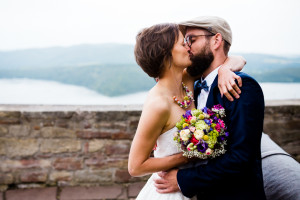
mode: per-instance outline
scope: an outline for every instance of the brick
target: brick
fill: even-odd
[[[58,119],[55,121],[55,125],[56,127],[67,128],[69,127],[69,123],[67,123],[71,120],[67,119]]]
[[[1,138],[0,139],[0,155],[6,155],[6,143],[7,139]]]
[[[128,112],[124,111],[108,111],[106,112],[97,112],[95,118],[96,121],[98,122],[102,122],[106,121],[108,122],[115,121],[113,122],[122,121],[126,121],[128,117]]]
[[[137,128],[139,121],[140,118],[139,117],[135,119],[132,119],[129,123],[129,125],[130,129],[135,131]]]
[[[73,121],[80,121],[94,119],[95,112],[81,111],[78,113],[79,112],[75,113],[74,114],[72,118]]]
[[[31,156],[35,154],[38,151],[39,147],[38,141],[35,139],[23,139],[7,138],[5,142],[6,142],[6,152],[7,156],[11,157],[20,156]]]
[[[21,136],[25,136],[29,135],[30,131],[30,126],[28,125],[13,125],[9,127],[9,135],[12,136],[17,136],[15,137]]]
[[[3,192],[7,190],[8,189],[8,185],[0,185],[0,192]],[[4,196],[4,193],[3,194]]]
[[[24,182],[29,183],[42,182],[46,182],[47,180],[47,174],[48,176],[47,172],[43,171],[36,171],[32,172],[23,172],[20,177],[21,182],[26,183]]]
[[[14,175],[10,174],[5,173],[7,174],[1,173],[0,174],[0,185],[3,185],[12,184],[14,180],[13,177],[13,176]]]
[[[118,132],[114,132],[111,134],[111,138],[116,140],[121,139],[131,139],[129,140],[133,139],[134,135],[134,133],[132,132],[124,132],[120,131]]]
[[[95,152],[100,150],[103,149],[104,146],[106,142],[105,140],[99,140],[95,139],[89,142],[88,143],[88,152]]]
[[[53,119],[46,119],[44,120],[40,123],[42,127],[53,127],[55,123]]]
[[[74,130],[67,129],[63,128],[55,127],[44,127],[41,129],[41,133],[42,137],[47,138],[76,138],[76,135]]]
[[[131,175],[129,173],[127,169],[122,169],[124,170],[116,170],[115,174],[114,178],[115,176],[115,182],[122,183],[129,182],[130,178],[131,180]]]
[[[61,197],[60,195],[60,200],[85,200],[106,199],[125,199],[127,198],[126,189],[121,186],[99,186],[95,187],[70,187],[62,188]]]
[[[105,146],[105,152],[107,155],[111,155],[115,154],[117,155],[124,154],[128,155],[129,154],[130,146],[131,145],[130,141],[109,141],[111,142],[107,142],[107,144]]]
[[[76,134],[78,138],[87,139],[99,138],[106,139],[110,139],[111,137],[111,133],[107,132],[95,131],[87,130],[83,130],[85,131],[77,131]]]
[[[137,182],[139,183],[134,183],[129,185],[128,188],[128,196],[131,197],[136,197],[144,186],[145,184],[145,182]]]
[[[72,174],[71,172],[63,171],[53,171],[50,175],[49,177],[50,181],[55,181],[53,182],[62,181],[70,181],[72,178]]]
[[[107,183],[112,183],[112,171],[109,169],[105,169],[107,170],[89,170],[75,171],[74,176],[74,180],[79,183],[102,183],[100,184]]]
[[[141,111],[109,111],[105,112],[97,112],[95,116],[95,120],[98,122],[109,121],[107,122],[114,121],[114,122],[121,121],[127,121],[129,118],[134,117],[139,117],[141,115]]]
[[[6,193],[6,200],[56,200],[57,188],[53,187],[48,187],[50,188],[44,188],[26,189],[8,190]]]
[[[98,155],[94,156],[86,160],[85,161],[86,166],[94,166],[101,167],[106,165],[107,164],[106,159],[106,157],[102,155]]]
[[[117,158],[109,157],[107,158],[101,155],[96,155],[86,160],[85,163],[88,166],[94,168],[92,169],[103,168],[123,168],[128,166],[128,159],[126,158]]]
[[[93,126],[94,128],[99,129],[105,130],[106,129],[113,129],[122,131],[126,131],[128,126],[129,125],[125,122],[119,122],[111,121],[109,122],[103,122],[95,123]]]
[[[48,160],[37,160],[27,159],[29,160],[22,159],[24,160],[20,160],[21,166],[20,168],[44,168],[42,169],[49,168],[51,166],[51,162]]]
[[[0,170],[3,172],[16,171],[14,170],[21,169],[43,169],[50,168],[51,166],[51,162],[48,160],[43,160],[45,159],[40,160],[36,160],[30,159],[26,160],[24,159],[22,160],[3,160],[1,161]]]
[[[50,139],[46,140],[43,140],[41,143],[40,151],[43,153],[55,153],[72,152],[77,152],[81,150],[81,143],[79,140],[69,139]]]
[[[23,116],[26,118],[31,121],[37,119],[49,120],[58,119],[71,119],[74,114],[74,112],[70,112],[56,111],[50,112],[46,111],[48,112],[23,112]]]
[[[20,124],[20,120],[21,114],[20,112],[10,112],[6,111],[4,112],[0,112],[0,124]]]
[[[68,157],[70,158],[59,158],[55,159],[53,163],[53,167],[57,170],[78,170],[83,168],[83,163],[81,159],[74,158]]]
[[[110,130],[104,130],[106,131],[98,130],[89,130],[77,131],[76,133],[78,138],[89,139],[97,138],[104,139],[132,139],[134,135],[133,133],[123,131],[112,129]]]
[[[300,155],[300,140],[296,140],[296,141],[291,142],[287,144],[283,145],[282,146],[283,149],[293,155]]]
[[[5,136],[8,132],[8,128],[2,125],[0,125],[0,136]]]

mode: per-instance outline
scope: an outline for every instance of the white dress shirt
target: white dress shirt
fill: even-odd
[[[201,91],[200,96],[199,94],[197,98],[198,102],[197,109],[201,109],[206,106],[207,100],[211,87],[211,86],[215,79],[218,74],[218,69],[219,71],[220,66],[214,70],[207,76],[206,77],[204,80],[201,79],[201,81],[203,81],[206,80],[208,88],[208,91],[206,91],[203,89],[201,89]]]

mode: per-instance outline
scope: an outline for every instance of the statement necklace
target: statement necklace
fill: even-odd
[[[183,101],[181,102],[178,100],[176,96],[173,96],[173,98],[175,102],[176,103],[181,107],[185,109],[189,107],[194,100],[193,98],[193,94],[191,90],[190,92],[187,87],[188,86],[184,86],[186,85],[182,82],[182,86],[186,93],[186,96],[185,96]]]

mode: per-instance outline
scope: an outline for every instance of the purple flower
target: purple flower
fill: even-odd
[[[223,109],[224,109],[221,104],[217,104],[219,105],[214,105],[213,108],[218,110]]]
[[[188,117],[192,117],[192,115],[191,110],[187,110],[185,114],[181,115],[186,119],[190,118]]]
[[[211,121],[207,119],[204,119],[204,121],[207,125],[211,125]]]
[[[205,113],[207,113],[208,108],[206,107],[205,107],[201,110]]]
[[[208,115],[213,116],[214,115],[214,111],[213,113],[210,109],[207,109],[207,114],[210,114]]]
[[[197,148],[198,151],[202,153],[205,153],[206,149],[207,151],[208,145],[203,139],[200,139],[198,143],[196,144]]]
[[[221,142],[225,140],[225,136],[223,135],[222,135],[217,138],[218,142]]]
[[[229,132],[225,132],[225,136],[228,137],[229,136]]]

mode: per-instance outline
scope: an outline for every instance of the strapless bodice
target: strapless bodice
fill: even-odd
[[[177,147],[173,139],[174,135],[174,133],[178,131],[179,130],[175,127],[165,132],[158,137],[157,141],[156,145],[157,144],[156,150],[154,152],[154,157],[164,157],[175,154],[180,152]]]

